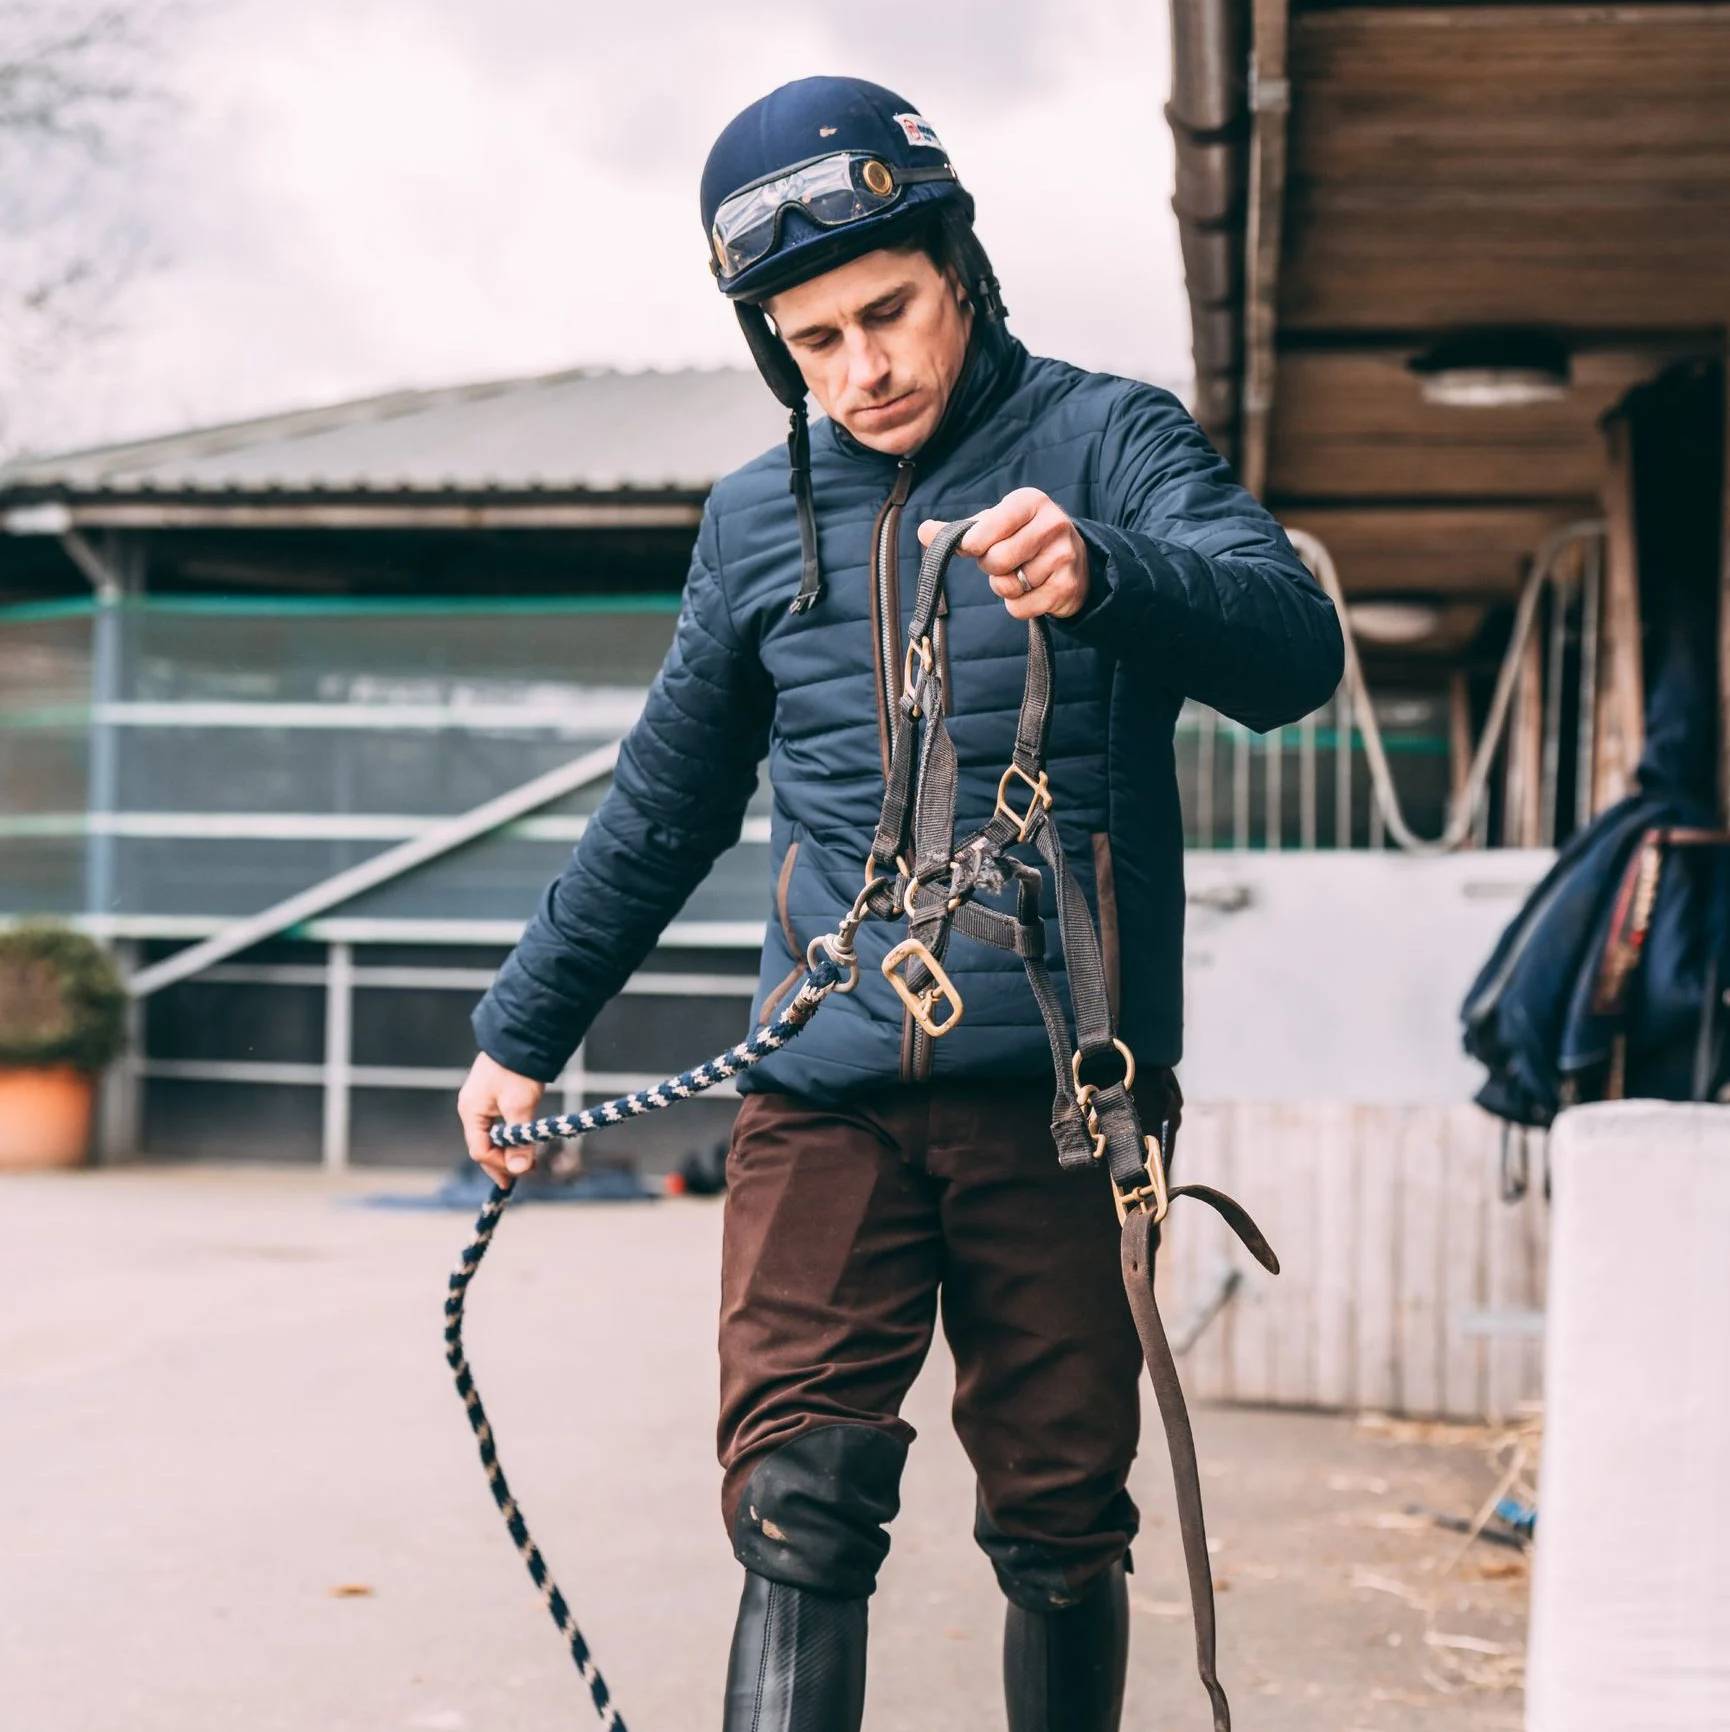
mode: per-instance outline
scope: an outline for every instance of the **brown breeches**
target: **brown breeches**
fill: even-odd
[[[1119,1275],[1119,1236],[1104,1172],[1060,1170],[1048,1126],[1050,1082],[896,1085],[829,1107],[784,1094],[751,1093],[741,1105],[729,1155],[721,1293],[719,1454],[724,1471],[723,1513],[739,1559],[761,1575],[841,1595],[870,1593],[898,1502],[899,1471],[914,1433],[899,1409],[931,1346],[938,1309],[957,1366],[953,1422],[978,1478],[975,1532],[1009,1597],[1034,1610],[1066,1605],[1127,1549],[1138,1522],[1125,1482],[1138,1437],[1140,1351]]]

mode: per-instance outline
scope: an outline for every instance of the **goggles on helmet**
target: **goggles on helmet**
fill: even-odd
[[[816,157],[765,177],[730,194],[718,207],[711,230],[711,243],[719,276],[730,279],[767,256],[776,246],[783,211],[793,206],[818,227],[839,227],[886,209],[897,201],[908,184],[959,179],[950,165],[914,168],[892,166],[867,151],[848,150]]]

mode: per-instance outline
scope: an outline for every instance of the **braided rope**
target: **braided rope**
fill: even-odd
[[[472,1237],[451,1277],[445,1305],[445,1354],[476,1439],[490,1489],[511,1536],[588,1690],[606,1732],[626,1732],[625,1724],[570,1609],[532,1537],[499,1461],[495,1440],[464,1351],[462,1333],[467,1290],[479,1268],[511,1194],[511,1184],[495,1185],[477,1217]],[[842,984],[846,972],[831,959],[814,962],[803,984],[778,1018],[720,1056],[654,1086],[573,1114],[492,1128],[492,1141],[497,1148],[552,1141],[642,1115],[704,1091],[750,1067],[786,1044],[805,1025],[825,996]]]
[[[574,1136],[641,1116],[702,1092],[748,1068],[786,1044],[808,1020],[824,996],[842,980],[842,972],[833,961],[824,960],[813,965],[799,991],[778,1018],[723,1054],[655,1085],[575,1113],[493,1128],[492,1141],[496,1147],[517,1147]]]

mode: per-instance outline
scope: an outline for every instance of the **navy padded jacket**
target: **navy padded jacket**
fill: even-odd
[[[1087,543],[1091,584],[1085,609],[1052,628],[1056,690],[1048,746],[1053,820],[1100,924],[1120,1032],[1141,1063],[1175,1064],[1181,1053],[1183,837],[1172,739],[1186,695],[1259,731],[1299,719],[1329,698],[1342,672],[1342,642],[1333,608],[1272,517],[1242,488],[1179,401],[1164,389],[1031,355],[1001,324],[979,322],[940,427],[911,460],[870,451],[828,419],[812,428],[812,465],[825,593],[810,613],[788,612],[800,580],[799,542],[783,447],[777,446],[718,482],[705,507],[672,646],[621,752],[613,785],[471,1019],[481,1049],[513,1071],[544,1081],[557,1076],[595,1015],[644,959],[719,854],[735,842],[765,754],[772,788],[773,899],[753,1013],[769,1016],[800,976],[807,943],[834,928],[855,898],[883,793],[891,694],[898,689],[918,556],[917,523],[979,513],[1019,486],[1039,487],[1071,515]],[[800,1038],[746,1074],[741,1084],[831,1099],[896,1080],[1037,1076],[1050,1065],[1047,1041],[1019,959],[954,935],[946,963],[966,1006],[961,1024],[936,1043],[913,1027],[877,965],[906,925],[869,922],[858,936],[863,975],[855,993],[831,996]],[[1025,668],[1026,626],[1010,618],[974,562],[958,555],[949,568],[945,626],[950,722],[959,760],[958,837],[988,817],[1010,752]],[[1055,976],[1064,985],[1055,918],[1046,927]]]

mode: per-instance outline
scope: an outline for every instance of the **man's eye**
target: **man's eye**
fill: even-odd
[[[883,323],[892,322],[900,316],[905,309],[905,303],[900,303],[878,311],[873,315],[874,322]]]

